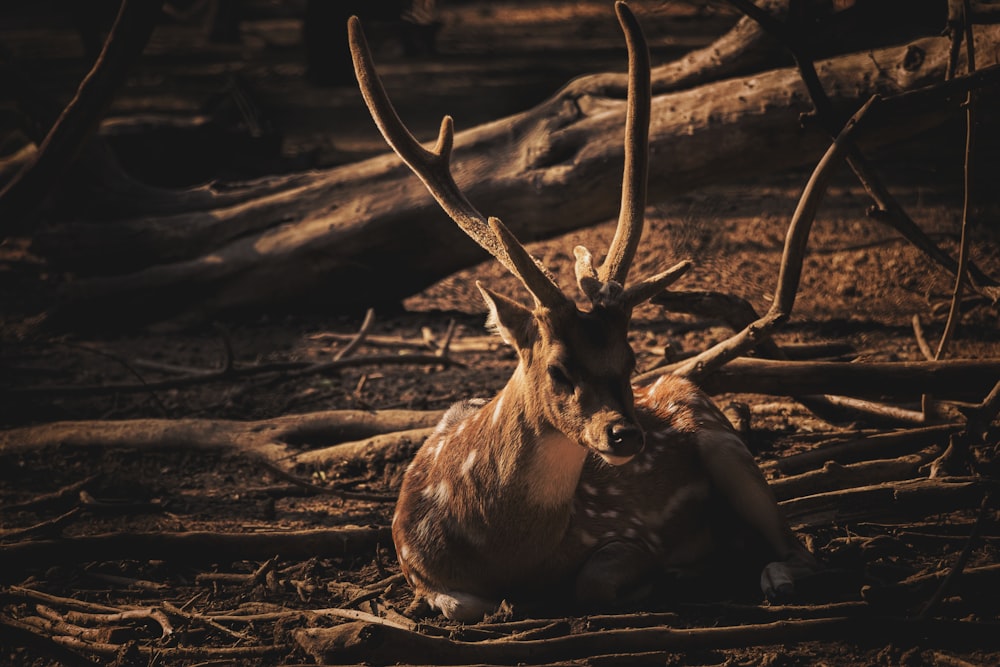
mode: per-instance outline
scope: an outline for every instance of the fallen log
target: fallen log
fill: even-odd
[[[726,627],[686,629],[663,627],[605,631],[562,636],[548,639],[521,641],[490,640],[475,642],[460,642],[383,625],[355,622],[329,628],[310,628],[292,631],[293,640],[318,663],[342,664],[361,661],[374,664],[394,664],[400,661],[448,665],[495,664],[537,664],[611,654],[632,655],[645,652],[720,649],[826,640],[863,641],[874,638],[886,643],[896,638],[920,636],[928,643],[954,645],[971,642],[978,646],[995,645],[999,640],[996,625],[940,620],[919,622],[903,619],[859,614],[854,616],[777,622]]]
[[[98,235],[92,225],[55,226],[37,238],[38,249],[54,261],[78,271],[104,274],[72,283],[57,316],[83,323],[127,316],[136,321],[174,318],[186,322],[264,307],[363,308],[397,301],[456,271],[482,260],[484,255],[435,209],[430,197],[393,155],[315,174],[313,178],[240,205],[175,216],[151,217],[102,224]],[[570,86],[547,102],[520,115],[468,130],[456,136],[453,162],[458,183],[480,209],[504,218],[514,233],[526,242],[611,218],[618,195],[616,171],[620,162],[625,101]],[[651,132],[651,202],[697,186],[757,173],[763,163],[774,169],[814,163],[828,143],[821,132],[799,127],[799,116],[812,108],[796,69],[780,69],[655,97]],[[821,81],[837,108],[852,110],[873,94],[888,95],[942,81],[948,58],[948,39],[927,37],[904,46],[838,57],[818,64]],[[873,124],[862,145],[885,144],[941,123],[958,99],[910,117],[905,108],[886,105],[892,114]],[[1000,31],[992,26],[976,33],[983,59],[979,76],[989,79]],[[405,271],[406,282],[394,277]]]
[[[314,465],[361,464],[400,458],[408,455],[423,441],[414,435],[418,430],[433,427],[441,418],[443,411],[388,410],[377,412],[354,410],[336,410],[285,416],[255,421],[192,419],[143,419],[112,421],[65,421],[0,431],[0,457],[15,456],[28,451],[59,447],[88,447],[142,449],[201,449],[233,453],[268,462],[281,471],[291,466],[304,447],[320,447],[317,453],[305,459]]]

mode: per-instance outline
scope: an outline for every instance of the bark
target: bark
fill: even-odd
[[[49,257],[76,271],[104,274],[73,283],[57,316],[83,324],[127,317],[133,322],[174,317],[187,322],[266,307],[351,309],[396,302],[443,277],[484,259],[484,253],[439,212],[422,186],[394,156],[388,155],[303,178],[299,175],[260,183],[270,194],[222,208],[164,217],[146,217],[101,225],[100,235],[89,225],[60,226],[38,239],[38,247]],[[549,101],[522,114],[459,133],[453,159],[458,183],[483,212],[501,217],[525,242],[609,219],[615,212],[620,180],[625,103],[623,97],[601,94],[615,88],[599,77],[570,85]],[[828,144],[819,130],[800,128],[799,116],[812,108],[797,72],[789,67],[655,97],[651,133],[651,203],[704,184],[735,179],[765,168],[774,170],[814,163]],[[818,64],[820,77],[836,108],[849,114],[872,94],[889,95],[943,80],[948,58],[948,39],[934,36],[899,47],[838,57]],[[904,108],[885,105],[891,115],[874,124],[865,145],[889,143],[941,122],[948,115],[943,108],[910,116]],[[983,69],[997,62],[1000,29],[990,27],[977,33]]]

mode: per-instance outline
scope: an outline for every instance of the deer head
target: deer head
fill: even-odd
[[[628,45],[629,75],[625,138],[625,162],[620,213],[617,228],[603,265],[595,269],[593,255],[584,247],[575,247],[577,284],[590,306],[581,310],[497,217],[486,217],[475,208],[457,186],[449,168],[454,136],[452,117],[444,117],[435,146],[428,151],[409,132],[394,109],[375,70],[373,60],[357,16],[349,20],[349,37],[356,74],[367,106],[388,144],[422,181],[445,212],[468,235],[518,277],[533,299],[532,308],[478,285],[490,312],[488,323],[517,351],[520,363],[515,375],[532,398],[525,407],[527,421],[546,423],[613,464],[623,464],[642,449],[644,437],[635,416],[630,378],[636,362],[626,336],[633,308],[664,290],[691,266],[685,261],[655,276],[627,286],[627,275],[643,230],[648,164],[648,138],[651,99],[649,52],[639,24],[624,1],[614,5]]]

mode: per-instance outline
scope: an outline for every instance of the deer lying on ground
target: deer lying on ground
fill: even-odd
[[[630,385],[636,359],[626,339],[632,308],[664,290],[688,268],[688,262],[626,287],[626,277],[642,231],[646,192],[650,106],[649,54],[638,23],[624,2],[615,4],[630,52],[623,195],[619,223],[606,259],[598,271],[588,250],[576,247],[576,279],[590,306],[581,311],[498,219],[481,215],[457,187],[448,166],[453,138],[452,118],[444,118],[435,148],[429,151],[419,144],[397,116],[378,77],[358,19],[351,18],[349,29],[355,69],[367,107],[389,145],[413,169],[451,219],[522,281],[535,302],[532,309],[477,284],[489,309],[488,323],[518,354],[518,365],[505,387],[491,400],[470,399],[452,406],[415,456],[404,477],[391,530],[402,572],[417,594],[450,619],[479,620],[505,598],[573,584],[580,603],[607,607],[644,586],[654,572],[698,565],[719,549],[731,524],[713,521],[720,505],[765,543],[774,557],[761,574],[762,591],[771,598],[789,595],[795,579],[816,569],[815,560],[789,529],[765,480],[739,436],[707,396],[685,379],[665,375],[646,388]]]

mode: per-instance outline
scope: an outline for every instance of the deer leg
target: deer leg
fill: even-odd
[[[617,541],[605,544],[592,553],[583,566],[576,579],[576,596],[578,601],[588,606],[598,608],[608,608],[642,598],[652,591],[651,576],[657,565],[651,554],[637,544]]]
[[[761,589],[769,599],[784,599],[794,594],[795,580],[817,571],[819,566],[813,555],[805,548],[791,530],[781,513],[770,487],[744,443],[734,432],[721,426],[717,428],[706,427],[699,435],[698,442],[699,455],[715,487],[719,490],[738,517],[763,538],[776,559],[765,567],[761,575]]]

